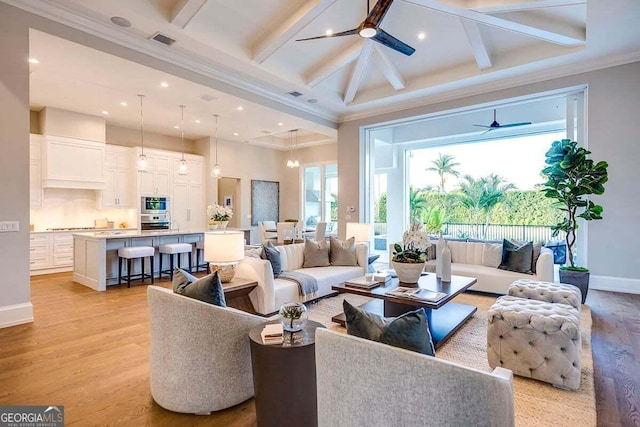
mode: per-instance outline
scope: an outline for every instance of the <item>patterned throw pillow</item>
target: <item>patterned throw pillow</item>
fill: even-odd
[[[357,259],[355,241],[354,237],[344,241],[342,241],[330,235],[330,250],[329,252],[330,264],[334,266],[357,266]]]
[[[351,305],[348,301],[344,299],[343,307],[346,318],[347,334],[359,337],[432,356],[436,355],[428,325],[426,314],[423,307],[394,318],[385,318],[365,311]]]
[[[172,284],[174,293],[200,300],[212,304],[222,307],[226,307],[226,302],[223,288],[217,272],[211,274],[199,279],[185,271],[176,267],[174,271]]]

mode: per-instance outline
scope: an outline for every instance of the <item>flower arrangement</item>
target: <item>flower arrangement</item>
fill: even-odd
[[[403,263],[422,263],[426,262],[426,257],[428,249],[431,245],[431,243],[427,233],[422,230],[422,224],[418,223],[413,223],[409,229],[403,235],[403,245],[395,243],[393,254],[392,261]]]
[[[233,215],[233,209],[230,207],[226,207],[214,203],[214,204],[207,206],[207,214],[210,221],[226,221],[230,220]]]

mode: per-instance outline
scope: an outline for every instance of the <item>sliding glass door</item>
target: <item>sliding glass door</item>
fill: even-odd
[[[321,164],[303,167],[303,216],[306,228],[314,228],[318,222],[327,222],[327,234],[332,234],[336,232],[337,220],[338,186],[337,164]]]

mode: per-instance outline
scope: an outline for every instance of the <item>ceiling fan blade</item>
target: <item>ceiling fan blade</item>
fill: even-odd
[[[514,123],[502,125],[498,126],[501,128],[504,128],[521,126],[533,124],[530,122],[521,122],[519,123]]]
[[[371,38],[373,40],[379,43],[396,51],[405,55],[410,56],[415,52],[414,48],[399,40],[389,34],[380,28],[378,28],[376,35]]]
[[[481,127],[489,129],[493,129],[492,128],[491,126],[476,124],[473,124],[473,126]]]
[[[378,0],[374,8],[370,11],[368,15],[362,24],[365,27],[372,27],[377,28],[384,17],[388,11],[390,7],[394,0]]]
[[[333,37],[346,36],[358,34],[358,28],[354,28],[356,29],[353,29],[328,35],[324,35],[320,36],[298,39],[295,41],[302,41],[320,39],[329,38]]]

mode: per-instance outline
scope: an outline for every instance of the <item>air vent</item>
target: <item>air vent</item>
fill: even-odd
[[[299,92],[294,90],[295,91],[288,92],[287,94],[294,97],[298,97],[302,96],[302,93]]]
[[[210,102],[216,99],[217,98],[211,95],[205,94],[201,96],[200,99],[207,102]]]
[[[153,35],[150,39],[161,43],[167,46],[170,46],[176,42],[176,40],[169,37],[161,33],[157,32],[157,33]]]

